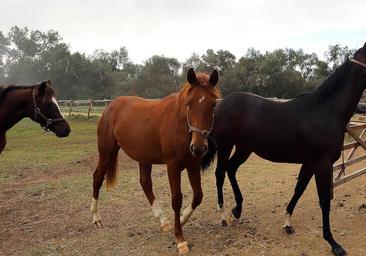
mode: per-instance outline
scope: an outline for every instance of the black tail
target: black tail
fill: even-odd
[[[202,171],[204,171],[209,167],[211,166],[214,160],[214,158],[217,152],[217,146],[211,134],[208,138],[208,149],[207,153],[203,156],[201,163],[201,167]]]

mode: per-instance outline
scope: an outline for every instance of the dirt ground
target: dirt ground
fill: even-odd
[[[92,225],[90,211],[92,173],[97,161],[97,155],[93,156],[57,167],[50,168],[41,164],[34,168],[20,168],[12,170],[12,183],[0,186],[0,255],[178,255],[172,233],[162,234],[159,230],[158,221],[153,218],[149,205],[138,182],[137,164],[121,153],[119,181],[118,186],[109,192],[101,190],[100,211],[105,227],[98,230]],[[216,209],[216,194],[213,168],[203,174],[204,201],[184,228],[184,233],[191,249],[190,255],[323,255],[332,255],[330,248],[322,238],[321,225],[321,215],[313,179],[294,212],[293,223],[296,233],[290,236],[282,231],[284,209],[293,192],[299,165],[274,164],[253,155],[238,171],[238,180],[244,196],[244,213],[242,219],[234,225],[222,228],[219,214]],[[366,255],[366,210],[361,207],[366,201],[366,175],[335,189],[335,198],[332,203],[331,220],[334,237],[348,251],[349,255]],[[154,166],[153,177],[155,194],[166,210],[172,221],[173,214],[170,205],[170,195],[165,166]],[[187,177],[184,172],[183,185],[184,198],[183,207],[189,205],[192,195]],[[231,209],[234,203],[233,196],[227,180],[225,186],[226,207]]]

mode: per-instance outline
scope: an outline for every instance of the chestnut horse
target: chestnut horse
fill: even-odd
[[[94,224],[98,227],[102,227],[101,219],[98,211],[97,202],[99,195],[99,191],[106,176],[107,188],[115,184],[117,168],[117,158],[120,147],[130,157],[139,163],[140,183],[151,206],[154,216],[160,219],[161,231],[168,231],[170,227],[169,221],[156,200],[153,192],[151,174],[152,164],[167,164],[168,179],[170,184],[172,205],[175,215],[174,233],[178,247],[179,253],[187,253],[189,249],[183,236],[182,227],[202,200],[203,195],[201,187],[201,159],[208,149],[208,143],[207,138],[210,133],[214,121],[213,110],[220,95],[215,86],[220,78],[216,69],[209,75],[201,73],[196,74],[191,67],[187,74],[187,81],[179,92],[170,95],[160,100],[149,100],[138,97],[127,96],[119,97],[110,103],[103,113],[99,123],[97,132],[98,140],[99,162],[93,176],[93,196],[91,210]],[[191,205],[184,210],[181,217],[180,212],[182,204],[181,181],[181,172],[186,168],[194,195]]]
[[[4,150],[6,143],[6,132],[17,123],[24,118],[27,117],[40,124],[43,129],[47,131],[52,131],[59,137],[64,137],[68,136],[71,130],[60,110],[58,103],[55,97],[55,93],[51,85],[51,81],[45,81],[40,84],[29,86],[15,86],[17,85],[0,86],[0,154]]]

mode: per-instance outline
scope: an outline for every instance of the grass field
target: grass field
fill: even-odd
[[[46,133],[37,125],[28,120],[22,121],[8,133],[8,145],[0,157],[0,255],[177,255],[172,233],[161,235],[157,222],[152,216],[149,205],[138,182],[137,164],[122,153],[119,157],[121,170],[117,187],[108,193],[102,188],[100,200],[100,211],[105,227],[97,230],[92,224],[89,211],[92,189],[92,174],[97,163],[96,142],[96,118],[73,117],[70,121],[72,132],[69,137],[61,139],[50,133]],[[312,181],[295,211],[293,222],[296,232],[292,237],[282,233],[284,207],[292,194],[298,171],[299,165],[276,164],[265,161],[253,155],[244,166],[240,167],[238,178],[244,197],[244,217],[235,225],[223,228],[220,223],[220,216],[216,210],[216,199],[215,182],[213,169],[202,174],[204,197],[202,204],[184,228],[184,234],[191,248],[191,255],[332,255],[329,246],[322,238],[321,229],[321,215],[318,205],[314,182]],[[366,210],[359,207],[366,202],[366,177],[363,176],[336,189],[332,207],[331,219],[335,238],[347,249],[350,255],[365,256],[366,226]],[[154,166],[153,175],[154,189],[171,220],[173,215],[170,205],[170,195],[165,165]],[[184,207],[189,205],[192,195],[187,177],[183,172],[183,181]],[[226,205],[228,209],[235,203],[227,180],[225,186]]]

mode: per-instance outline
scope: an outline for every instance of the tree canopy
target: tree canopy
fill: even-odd
[[[325,53],[325,60],[321,60],[315,53],[306,53],[301,49],[296,50],[291,48],[279,49],[262,53],[253,48],[248,49],[243,55],[238,58],[230,52],[222,49],[217,51],[209,49],[202,55],[194,53],[182,63],[173,57],[154,55],[141,65],[132,62],[129,57],[127,48],[123,47],[109,52],[99,48],[90,56],[77,52],[72,52],[57,31],[51,30],[47,32],[14,26],[6,35],[0,30],[0,83],[30,84],[50,79],[55,87],[60,98],[66,99],[107,98],[113,98],[119,95],[137,95],[149,98],[161,98],[178,89],[185,80],[185,74],[189,67],[193,67],[196,71],[210,72],[215,68],[220,72],[220,88],[224,95],[234,91],[243,91],[252,92],[267,97],[290,98],[302,93],[310,91],[329,75],[332,71],[355,51],[337,44],[331,45]]]

